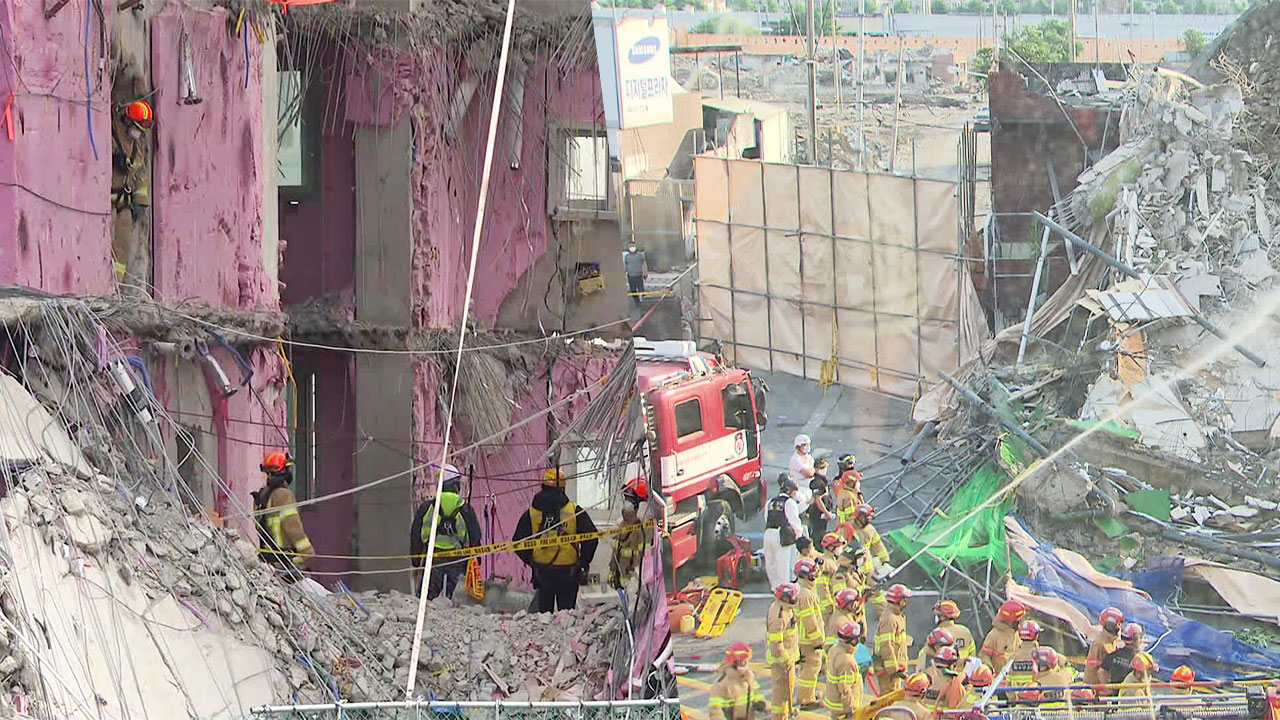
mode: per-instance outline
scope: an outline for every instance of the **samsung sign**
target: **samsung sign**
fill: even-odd
[[[668,123],[673,120],[669,35],[667,20],[663,17],[622,18],[614,27],[620,109],[619,124],[621,129]]]

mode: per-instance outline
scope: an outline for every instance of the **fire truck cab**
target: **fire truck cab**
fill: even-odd
[[[723,539],[734,534],[736,519],[747,519],[764,509],[768,495],[761,471],[761,430],[765,427],[764,394],[768,387],[746,370],[723,365],[714,355],[698,351],[691,341],[651,341],[635,337],[638,387],[641,399],[652,487],[659,490],[664,504],[663,523],[670,546],[668,561],[673,570],[693,560],[705,566],[714,565],[715,559],[729,547]]]

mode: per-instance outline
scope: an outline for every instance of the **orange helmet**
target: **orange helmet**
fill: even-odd
[[[795,584],[789,583],[781,583],[774,590],[774,597],[781,601],[793,604],[798,600],[799,592],[799,588]]]
[[[849,609],[858,606],[861,602],[862,597],[859,592],[851,588],[845,588],[840,590],[834,595],[833,600],[836,606],[841,609]]]
[[[1076,702],[1088,702],[1096,700],[1096,695],[1092,688],[1077,688],[1071,691],[1072,700]]]
[[[1125,620],[1123,613],[1119,609],[1112,607],[1107,607],[1099,614],[1099,623],[1107,632],[1116,633]]]
[[[1139,642],[1143,638],[1144,632],[1143,628],[1139,624],[1130,622],[1122,626],[1119,632],[1119,637],[1127,643]]]
[[[856,506],[853,517],[856,519],[864,519],[869,521],[874,515],[874,508],[869,504],[863,503]]]
[[[997,619],[1010,624],[1016,624],[1022,619],[1026,612],[1026,608],[1024,604],[1015,599],[1010,599],[1002,603],[998,610]]]
[[[815,562],[808,558],[802,558],[794,564],[794,572],[799,579],[813,580],[816,576],[817,570],[817,566]]]
[[[905,693],[909,696],[920,696],[929,690],[931,683],[929,677],[924,673],[915,673],[906,678],[904,685]]]
[[[552,468],[544,472],[541,483],[542,485],[563,488],[565,487],[566,481],[564,473],[558,469]]]
[[[938,648],[953,645],[955,641],[953,635],[945,629],[936,628],[929,633],[926,639],[926,644],[930,647]]]
[[[961,613],[959,606],[955,601],[949,600],[941,600],[933,607],[933,614],[938,618],[954,620],[959,618]]]
[[[969,680],[970,684],[976,688],[984,688],[989,686],[994,680],[995,673],[988,664],[982,663],[970,673]]]
[[[276,474],[281,473],[294,466],[288,453],[284,451],[273,451],[266,456],[260,466],[261,471],[268,474]]]
[[[891,603],[900,604],[904,603],[911,598],[912,594],[911,590],[902,584],[894,584],[888,588],[885,594],[886,600]]]
[[[1195,681],[1195,673],[1193,669],[1186,665],[1182,665],[1175,669],[1171,675],[1171,679],[1175,682],[1190,683]]]
[[[725,656],[725,661],[736,665],[748,662],[752,656],[752,650],[746,643],[740,642],[735,642],[727,650]]]
[[[841,625],[837,630],[837,637],[840,641],[853,644],[857,643],[861,638],[862,632],[860,623],[855,622],[848,622]]]
[[[1037,640],[1040,633],[1043,632],[1043,628],[1033,620],[1024,620],[1019,627],[1018,634],[1022,640],[1031,641]]]
[[[1032,657],[1033,662],[1038,671],[1048,670],[1057,666],[1059,662],[1059,657],[1056,651],[1050,647],[1039,647],[1033,652]]]
[[[938,648],[937,653],[934,659],[937,664],[947,668],[955,665],[959,658],[959,652],[953,647],[948,645]]]
[[[821,546],[824,550],[833,551],[846,544],[844,539],[838,532],[827,532],[821,539]]]
[[[144,129],[148,129],[152,127],[154,123],[154,112],[152,106],[145,100],[140,99],[128,103],[124,108],[124,116],[138,126]]]
[[[1147,652],[1137,652],[1134,656],[1130,664],[1131,669],[1135,671],[1156,672],[1158,668],[1152,655]]]

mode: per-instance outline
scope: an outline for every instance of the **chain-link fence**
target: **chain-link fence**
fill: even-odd
[[[422,701],[321,704],[255,708],[245,720],[269,720],[280,718],[307,720],[680,720],[679,700],[659,700],[568,702],[459,702],[455,703]]]

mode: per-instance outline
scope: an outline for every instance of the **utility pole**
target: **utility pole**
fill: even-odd
[[[1093,0],[1093,10],[1095,25],[1095,35],[1094,39],[1095,45],[1095,64],[1100,63],[1100,42],[1101,38],[1100,34],[1099,11],[1099,5],[1098,0]]]
[[[999,30],[998,7],[998,0],[992,0],[993,41],[995,51],[993,57],[993,68],[998,70],[999,54],[1001,40]]]
[[[1077,4],[1078,0],[1068,0],[1070,5],[1069,20],[1069,46],[1068,51],[1069,61],[1073,63],[1077,61],[1077,53],[1076,49],[1077,37]]]
[[[864,60],[865,14],[859,13],[858,52],[856,71],[857,137],[856,169],[864,169],[865,165],[864,161],[865,143],[863,118],[864,106]]]
[[[833,62],[833,75],[835,87],[835,102],[837,110],[837,118],[841,117],[843,109],[842,102],[841,75],[841,66],[838,49],[838,37],[836,15],[836,0],[832,0],[830,8],[831,10],[831,31]],[[865,0],[856,0],[859,2],[865,2]]]
[[[898,145],[898,138],[901,97],[902,80],[904,72],[904,41],[903,36],[899,34],[898,55],[894,108],[894,115],[890,161],[890,173],[894,173],[896,166],[896,153]]]
[[[806,140],[806,146],[807,160],[809,164],[817,164],[816,78],[815,41],[815,0],[806,0],[807,10],[807,62],[808,116],[808,130]]]

